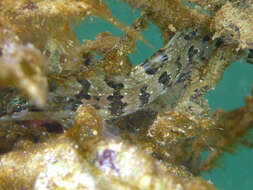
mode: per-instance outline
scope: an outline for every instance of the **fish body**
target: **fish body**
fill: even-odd
[[[190,76],[194,68],[196,68],[204,64],[208,64],[208,61],[220,44],[219,40],[211,40],[210,34],[199,28],[188,28],[176,33],[167,44],[138,66],[133,67],[129,75],[125,76],[120,76],[112,78],[102,75],[101,76],[103,77],[95,76],[88,78],[82,78],[79,81],[84,89],[77,95],[85,104],[94,106],[102,116],[107,119],[127,115],[135,112],[139,110],[144,109],[160,96],[172,92],[176,89],[179,91],[183,91],[190,79]]]

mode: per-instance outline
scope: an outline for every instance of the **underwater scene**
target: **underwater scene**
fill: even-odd
[[[231,0],[54,0],[2,0],[0,4],[0,164],[0,190],[105,190],[217,190],[253,190],[252,162],[253,156],[253,27],[253,2],[249,0],[241,1]]]

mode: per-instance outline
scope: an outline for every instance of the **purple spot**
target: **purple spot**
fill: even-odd
[[[112,150],[108,149],[105,149],[102,153],[98,153],[96,157],[96,159],[98,162],[100,167],[103,168],[109,168],[118,172],[119,171],[118,167],[117,169],[114,163],[114,159],[116,158],[116,152]]]
[[[28,2],[23,8],[24,11],[26,9],[30,10],[34,10],[40,8],[36,5],[34,5],[36,4],[32,2]]]

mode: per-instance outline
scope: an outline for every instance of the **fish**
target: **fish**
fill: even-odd
[[[128,75],[112,77],[104,75],[98,75],[85,78],[86,77],[79,78],[78,81],[82,86],[82,90],[76,96],[76,98],[80,99],[84,104],[93,106],[104,119],[111,119],[116,118],[137,112],[137,111],[145,109],[151,105],[159,97],[169,94],[167,102],[170,102],[170,97],[173,97],[173,94],[183,93],[187,86],[191,80],[191,73],[202,65],[208,64],[208,61],[219,47],[220,47],[223,42],[219,39],[212,40],[212,34],[203,28],[191,27],[176,32],[166,45],[153,54],[153,55],[140,64],[132,68],[131,72]]]

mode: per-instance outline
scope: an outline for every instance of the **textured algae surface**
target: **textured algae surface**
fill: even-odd
[[[231,151],[240,145],[251,147],[250,138],[246,138],[253,125],[253,101],[252,94],[245,98],[245,106],[231,111],[217,110],[212,113],[204,96],[208,90],[213,89],[221,78],[224,71],[234,60],[244,57],[252,64],[252,28],[250,24],[253,18],[252,1],[205,1],[157,0],[124,1],[142,13],[130,26],[123,25],[120,20],[113,16],[105,2],[100,0],[67,1],[63,0],[50,1],[46,0],[5,0],[0,2],[0,150],[1,154],[0,189],[136,189],[207,190],[216,189],[213,184],[204,180],[199,177],[202,172],[212,170],[216,165],[216,160],[226,151]],[[139,66],[133,67],[128,56],[135,51],[136,41],[141,41],[152,47],[141,34],[152,20],[162,31],[165,46]],[[84,40],[82,44],[77,40],[70,23],[78,24],[89,16],[97,16],[123,31],[123,36],[115,36],[106,31],[97,34],[95,40]],[[210,151],[205,160],[201,160],[203,152]],[[192,3],[194,9],[186,3]]]

